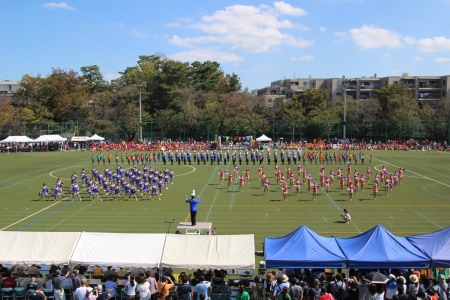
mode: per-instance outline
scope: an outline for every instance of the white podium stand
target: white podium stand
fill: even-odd
[[[177,227],[177,230],[186,234],[195,235],[207,234],[210,235],[212,230],[212,223],[206,222],[197,222],[195,226],[192,226],[190,222],[180,222]]]

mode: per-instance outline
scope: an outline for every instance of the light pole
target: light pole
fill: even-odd
[[[142,142],[142,106],[142,86],[143,88],[144,84],[136,84],[136,87],[138,87],[139,97],[139,141]]]
[[[341,81],[342,88],[343,94],[343,138],[345,141],[346,137],[346,92],[347,78],[346,80],[344,76]]]

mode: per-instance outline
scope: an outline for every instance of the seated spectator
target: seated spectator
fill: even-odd
[[[34,263],[31,267],[29,267],[27,271],[29,276],[40,277],[40,266],[35,265]]]
[[[100,266],[96,265],[93,269],[92,271],[92,275],[97,277],[102,276],[103,276],[103,270]]]
[[[27,285],[26,289],[29,290],[36,290],[39,285],[38,284],[35,277],[32,277],[30,281]]]

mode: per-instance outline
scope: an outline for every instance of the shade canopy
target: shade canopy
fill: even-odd
[[[103,141],[106,139],[96,134],[95,134],[87,139],[90,141]]]
[[[256,141],[263,142],[268,142],[272,141],[272,139],[263,134],[260,137],[256,138]]]
[[[5,139],[0,141],[0,143],[20,143],[29,142],[33,142],[34,140],[26,136],[9,136],[9,137]]]
[[[254,269],[254,235],[196,235],[127,233],[71,232],[30,232],[0,231],[0,263],[5,264],[52,264],[73,263],[107,265],[126,267],[166,267],[199,269]]]
[[[254,269],[255,265],[254,253],[255,255],[254,239],[254,235],[192,235],[168,234],[161,261],[161,265],[165,267],[191,269]]]
[[[346,268],[346,258],[336,242],[334,238],[328,238],[321,236],[314,232],[304,225],[298,228],[298,229],[283,237],[275,238],[265,238],[264,245],[264,249],[266,264],[266,268]]]
[[[431,258],[431,267],[435,268],[439,267],[446,268],[450,268],[450,226],[441,230],[434,232],[425,234],[410,236],[406,237],[407,240],[416,247],[423,253]]]
[[[396,236],[389,232],[382,225],[378,225],[373,228],[355,237],[343,238],[335,238],[343,252],[348,259],[348,268],[428,268],[430,262],[429,258],[412,245],[406,238]]]
[[[26,232],[0,231],[0,259],[0,263],[5,264],[30,264],[34,263],[39,264],[59,264],[68,263],[77,243],[80,233],[78,232]]]
[[[67,139],[55,134],[56,135],[42,135],[37,138],[33,142],[39,143],[38,142],[46,143],[53,142],[62,142],[67,140]]]
[[[80,237],[78,244],[70,260],[72,263],[87,264],[110,265],[126,267],[138,266],[154,268],[159,266],[165,240],[167,234],[148,234],[126,233],[109,233],[83,232]]]

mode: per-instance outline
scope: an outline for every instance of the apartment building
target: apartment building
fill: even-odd
[[[5,80],[1,80],[0,78],[0,95],[5,95],[12,96],[19,88],[20,87],[19,82],[15,81]]]
[[[374,99],[376,90],[382,87],[392,84],[396,84],[407,87],[413,90],[417,100],[420,103],[432,103],[444,98],[449,98],[450,90],[450,75],[440,76],[411,76],[405,73],[401,76],[379,77],[375,74],[371,77],[347,78],[311,78],[313,77],[303,78],[285,79],[272,82],[270,86],[257,90],[257,95],[264,96],[267,107],[280,108],[283,101],[289,101],[295,94],[299,94],[308,89],[327,89],[330,102],[335,102],[337,98],[342,98],[345,90],[346,99],[365,100],[369,100]]]

